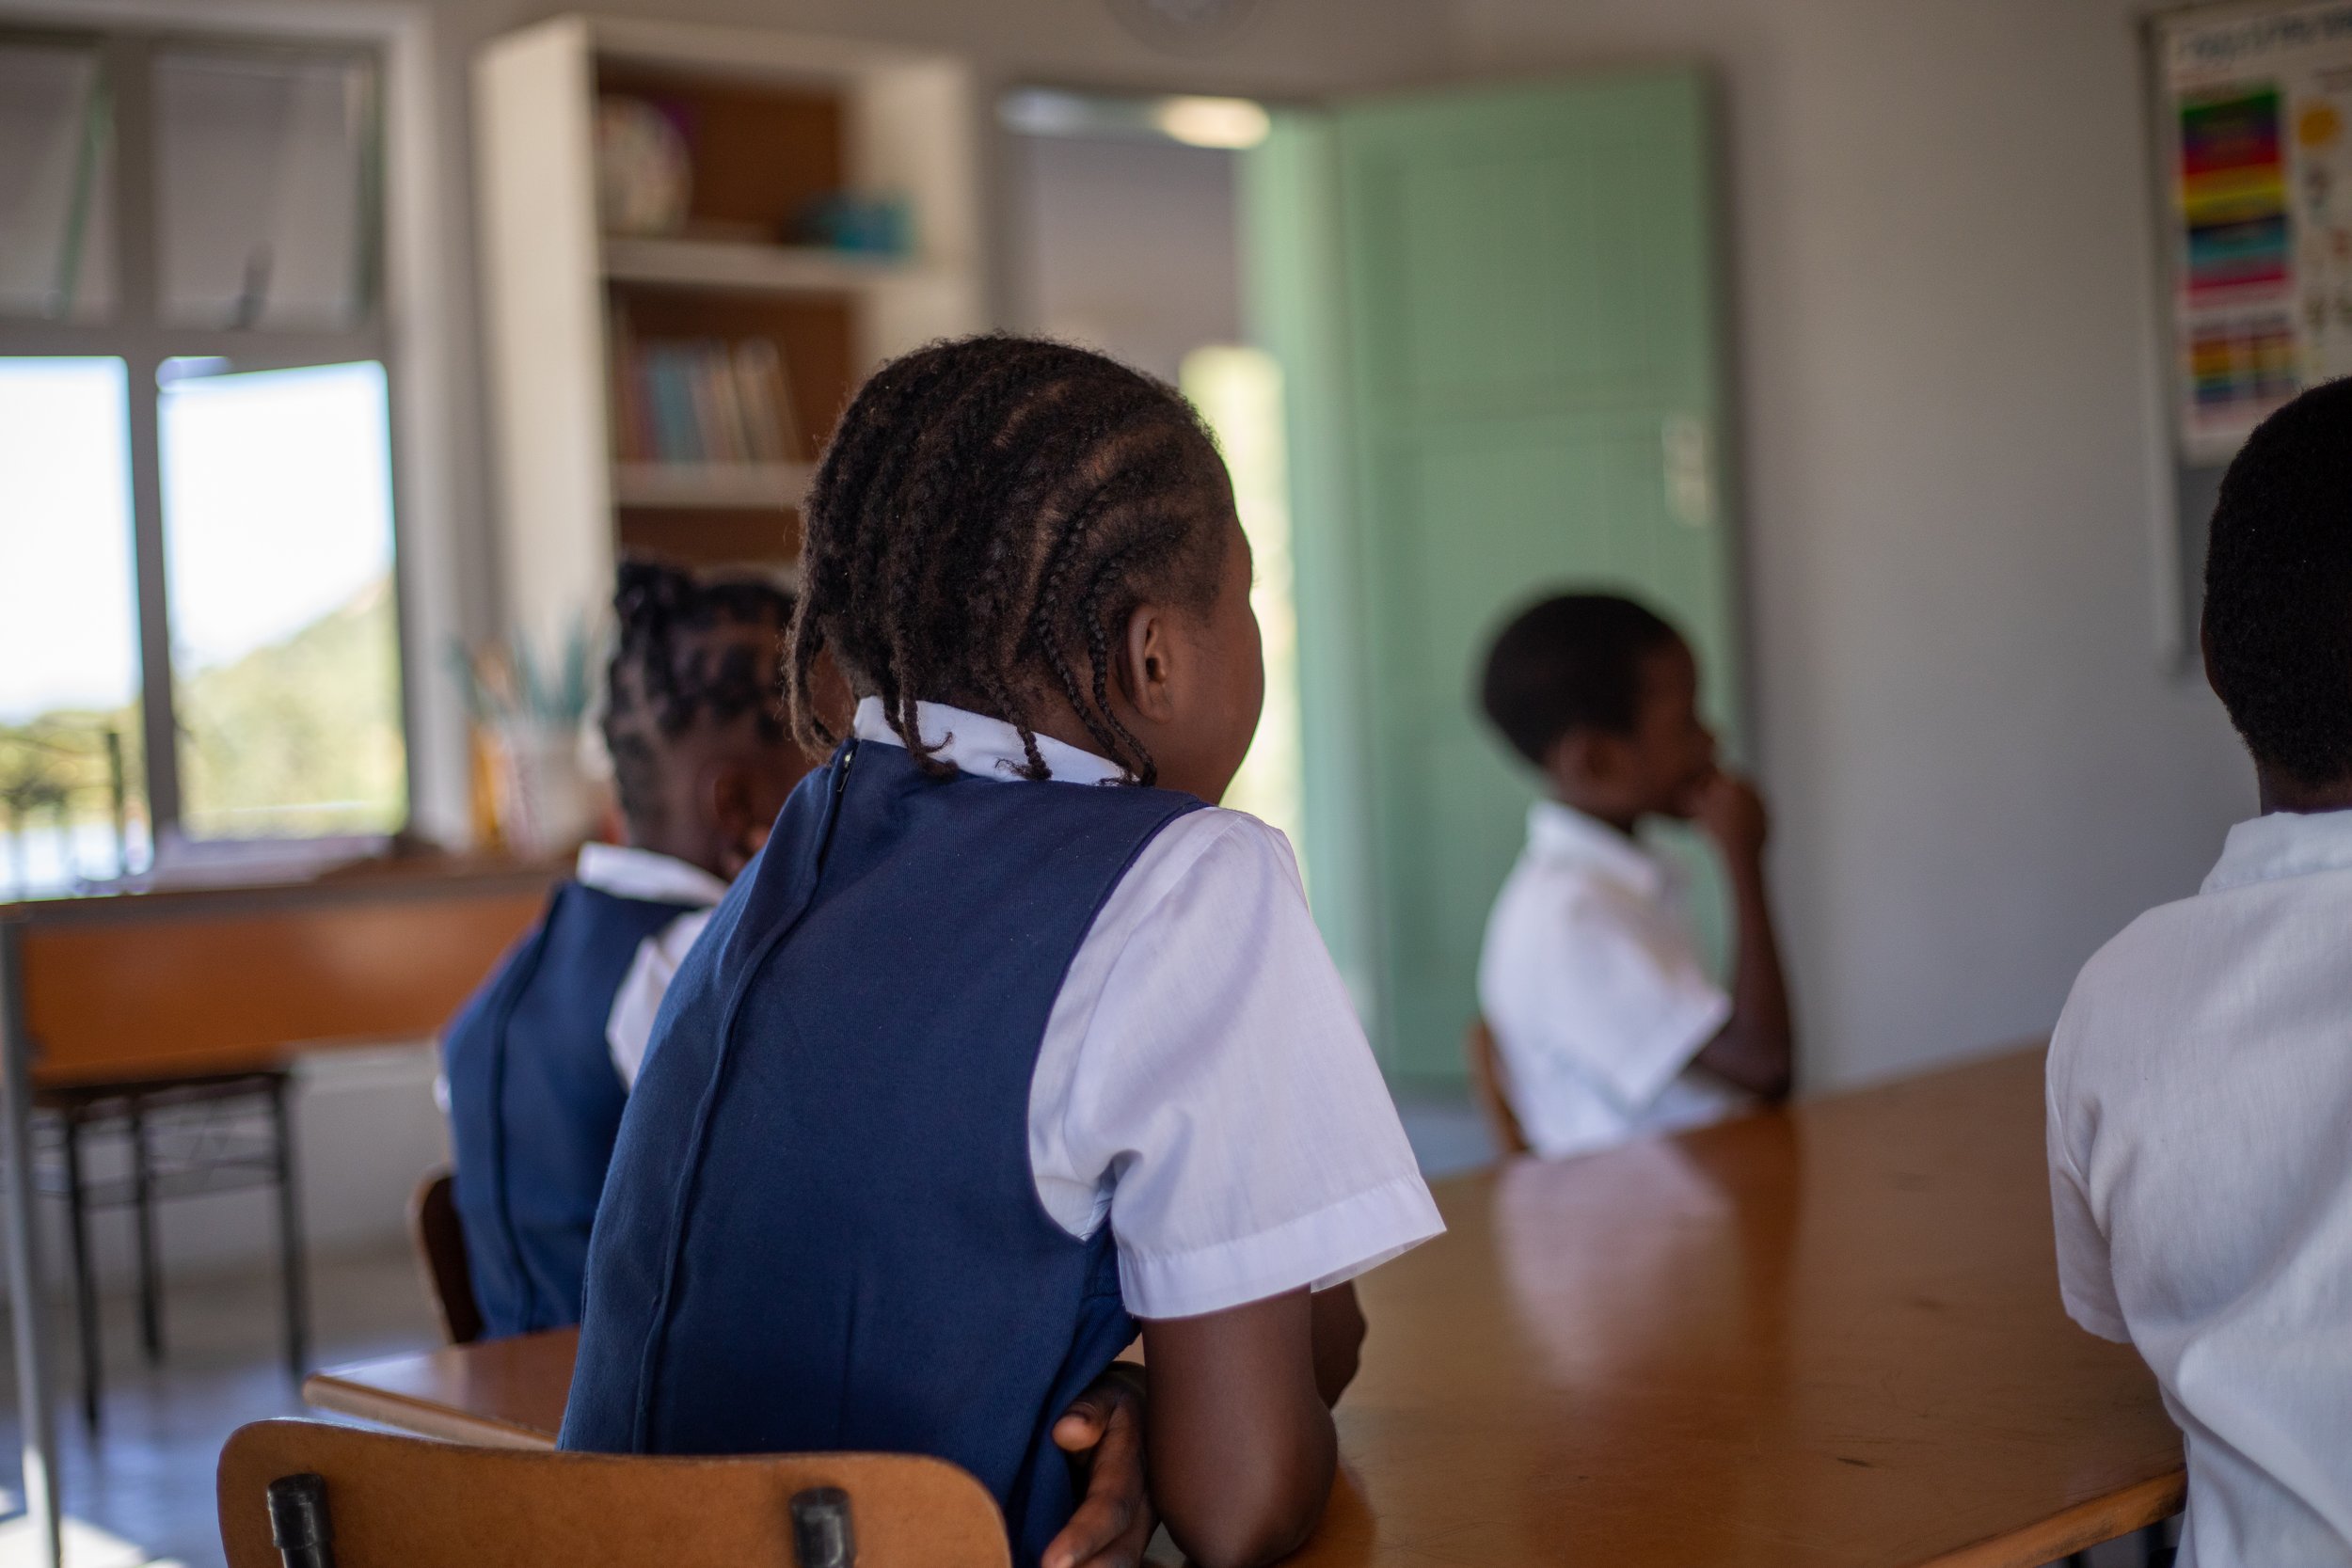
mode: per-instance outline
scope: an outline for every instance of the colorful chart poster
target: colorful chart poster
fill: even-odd
[[[2352,372],[2352,0],[2227,6],[2178,13],[2156,21],[2169,208],[2180,440],[2185,459],[2200,463],[2224,462],[2256,422],[2305,386]]]

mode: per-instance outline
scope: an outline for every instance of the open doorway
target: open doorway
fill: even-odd
[[[1304,858],[1296,630],[1280,379],[1274,357],[1249,342],[1246,330],[1238,207],[1241,153],[1265,137],[1270,119],[1263,106],[1242,100],[1174,97],[1127,98],[1025,87],[1006,96],[999,114],[1010,136],[1009,192],[1012,230],[1018,237],[1011,306],[1017,327],[1094,348],[1182,388],[1216,432],[1233,480],[1238,511],[1255,559],[1253,599],[1264,640],[1268,694],[1257,738],[1224,802],[1280,828]]]
[[[1264,638],[1266,702],[1253,746],[1223,803],[1267,820],[1290,837],[1327,936],[1346,926],[1346,878],[1335,872],[1318,882],[1306,832],[1310,800],[1301,736],[1300,657],[1288,448],[1280,362],[1253,338],[1243,162],[1275,129],[1266,108],[1248,101],[1179,97],[1134,98],[1029,88],[1009,93],[998,107],[1009,136],[1008,213],[1016,240],[1009,317],[1017,327],[1092,347],[1180,387],[1216,434],[1233,481],[1238,512],[1254,556],[1253,602]],[[1485,1130],[1457,1086],[1407,1087],[1399,1110],[1424,1170],[1438,1175],[1482,1164],[1493,1154]],[[1372,987],[1350,982],[1369,1021]]]

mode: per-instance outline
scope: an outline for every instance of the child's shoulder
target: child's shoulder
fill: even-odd
[[[1270,889],[1282,885],[1304,895],[1295,847],[1282,831],[1246,811],[1211,804],[1184,812],[1168,821],[1136,868],[1169,881],[1207,880],[1226,885],[1264,884]]]
[[[2257,958],[2231,891],[2207,891],[2149,908],[2100,946],[2079,970],[2053,1030],[2050,1072],[2053,1090],[2108,1070],[2145,1071],[2167,1052],[2167,1042],[2199,1033],[2186,1022],[2210,1019],[2213,1003],[2242,984],[2245,966]]]
[[[2104,942],[2079,969],[2060,1014],[2058,1037],[2080,1033],[2080,1026],[2107,1014],[2118,1006],[2136,1006],[2143,1003],[2153,980],[2178,981],[2180,957],[2201,945],[2199,931],[2203,923],[2198,896],[2167,902],[2143,911]],[[2201,956],[2208,959],[2217,956],[2208,950]]]
[[[1168,821],[1133,859],[1096,916],[1092,936],[1117,950],[1140,938],[1160,950],[1224,949],[1240,934],[1255,958],[1271,961],[1314,928],[1297,863],[1284,833],[1248,813],[1225,808],[1195,808]]]
[[[2278,915],[2294,913],[2274,906],[2298,903],[2296,878],[2245,886],[2208,887],[2194,895],[2150,907],[2100,946],[2080,969],[2071,999],[2137,994],[2155,985],[2168,990],[2226,974],[2253,956],[2252,949]]]

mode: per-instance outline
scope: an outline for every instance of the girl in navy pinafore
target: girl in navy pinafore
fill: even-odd
[[[832,756],[802,784],[675,978],[622,1127],[590,1251],[585,1316],[563,1446],[599,1451],[696,1453],[864,1449],[932,1453],[970,1469],[1003,1504],[1017,1563],[1062,1568],[1092,1554],[1070,1538],[1079,1482],[1057,1440],[1055,1419],[1142,1328],[1149,1354],[1152,1496],[1180,1544],[1204,1563],[1254,1563],[1294,1547],[1320,1513],[1334,1463],[1329,1416],[1362,1329],[1346,1278],[1439,1228],[1335,973],[1313,935],[1285,844],[1255,819],[1211,809],[1247,750],[1263,691],[1245,544],[1213,443],[1172,390],[1099,356],[1055,343],[989,337],[930,347],[882,369],[846,411],[807,499],[792,682],[796,722]],[[809,670],[829,652],[864,699],[851,737],[835,741],[810,713]]]
[[[558,884],[541,919],[453,1021],[442,1040],[455,1186],[473,1291],[486,1338],[577,1323],[590,1234],[622,1114],[660,993],[731,876],[756,849],[776,809],[808,767],[787,736],[777,698],[778,641],[791,616],[792,599],[766,582],[698,579],[670,566],[625,562],[613,606],[620,633],[610,665],[604,728],[631,843],[585,847],[575,877]]]

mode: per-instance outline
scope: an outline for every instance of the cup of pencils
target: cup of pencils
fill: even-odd
[[[583,741],[591,697],[592,641],[584,626],[574,626],[555,660],[543,662],[523,641],[457,649],[454,657],[469,701],[475,738],[477,816],[488,846],[529,860],[551,859],[569,853],[590,835],[604,811],[603,781],[589,768]]]

